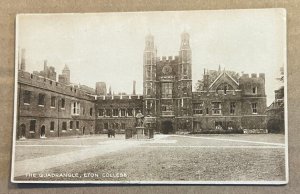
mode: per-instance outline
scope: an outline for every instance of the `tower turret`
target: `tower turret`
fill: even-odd
[[[180,61],[179,59],[180,65],[179,69],[180,71],[181,79],[192,79],[191,66],[192,55],[190,46],[189,41],[189,35],[187,32],[183,32],[181,35],[181,41],[179,55]]]
[[[179,53],[179,60],[178,67],[179,73],[178,71],[179,79],[179,86],[181,89],[179,93],[179,97],[181,102],[181,106],[177,108],[179,108],[182,116],[191,116],[192,114],[192,67],[191,69],[192,61],[192,55],[189,40],[190,36],[187,32],[183,32],[181,35],[181,41]]]
[[[64,75],[66,79],[66,83],[69,84],[70,82],[70,71],[69,67],[65,64],[64,69],[62,71],[63,76]]]
[[[157,53],[154,42],[154,36],[150,34],[146,36],[145,41],[144,57],[143,68],[144,72],[143,81],[143,93],[145,102],[144,103],[144,110],[145,110],[144,114],[147,115],[154,115],[155,109],[156,103],[154,98],[156,97],[156,53]]]

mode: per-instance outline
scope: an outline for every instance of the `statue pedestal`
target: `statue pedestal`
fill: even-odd
[[[136,139],[142,139],[149,138],[145,136],[145,127],[136,127]]]

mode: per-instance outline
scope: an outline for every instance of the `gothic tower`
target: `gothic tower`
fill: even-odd
[[[179,53],[178,74],[179,75],[178,86],[179,90],[178,91],[178,96],[180,100],[179,107],[178,106],[179,113],[178,115],[182,117],[186,117],[180,127],[181,128],[191,128],[192,126],[192,72],[192,54],[189,42],[190,35],[186,32],[181,33],[181,41]]]
[[[155,116],[156,108],[156,57],[157,51],[154,44],[154,37],[150,34],[146,36],[145,43],[143,69],[143,87],[144,105],[143,110],[144,108],[144,115],[147,116]]]

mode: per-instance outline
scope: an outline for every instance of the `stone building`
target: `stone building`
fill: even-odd
[[[265,76],[264,73],[239,76],[233,72],[227,71],[211,71],[205,71],[202,81],[203,86],[198,92],[192,92],[192,53],[189,41],[189,34],[184,31],[181,36],[179,55],[174,57],[170,56],[157,57],[157,52],[153,35],[148,35],[145,40],[143,84],[144,88],[143,93],[144,98],[143,103],[144,114],[155,118],[156,122],[156,130],[163,133],[192,132],[199,132],[205,130],[231,130],[235,129],[256,130],[264,130],[266,127],[266,112]]]
[[[102,95],[98,96],[95,105],[95,109],[97,114],[96,117],[96,129],[95,133],[107,133],[108,130],[113,130],[117,133],[124,133],[126,129],[130,129],[134,128],[136,124],[136,120],[135,115],[140,111],[142,111],[143,100],[143,96],[131,94],[132,95]]]
[[[153,35],[146,36],[143,60],[143,95],[137,95],[135,87],[136,83],[134,80],[132,94],[113,94],[110,87],[107,93],[106,82],[97,82],[95,89],[90,87],[70,82],[70,70],[66,64],[57,81],[54,67],[48,67],[46,61],[44,65],[44,71],[32,74],[25,71],[26,64],[23,53],[19,67],[17,106],[17,138],[34,138],[71,135],[78,135],[100,133],[105,133],[109,130],[114,130],[118,133],[122,133],[127,129],[134,128],[136,122],[135,115],[141,111],[148,121],[147,126],[154,128],[156,132],[165,133],[184,133],[210,131],[218,131],[242,129],[246,132],[263,132],[266,128],[266,108],[265,77],[263,73],[250,75],[244,74],[240,76],[233,71],[217,70],[204,70],[203,78],[198,81],[197,91],[192,92],[192,51],[190,45],[190,35],[185,32],[181,34],[181,38],[178,56],[158,57]]]

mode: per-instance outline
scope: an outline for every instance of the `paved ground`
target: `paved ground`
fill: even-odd
[[[123,135],[117,135],[115,139],[110,139],[105,136],[91,136],[76,138],[26,140],[18,141],[16,145],[14,170],[15,180],[66,181],[92,181],[96,180],[101,181],[283,181],[285,177],[284,152],[284,136],[276,134],[263,134],[259,135],[239,134],[234,135],[205,135],[189,136],[167,135],[156,135],[154,140],[125,140]]]

